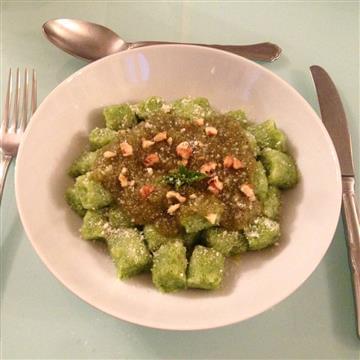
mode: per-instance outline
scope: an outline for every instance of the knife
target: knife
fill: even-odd
[[[359,225],[359,211],[354,192],[355,178],[352,154],[351,141],[348,129],[345,112],[340,97],[334,84],[330,77],[324,69],[319,66],[315,65],[310,67],[315,86],[317,92],[322,120],[334,144],[339,160],[342,178],[342,213],[344,222],[346,226],[348,249],[350,266],[352,271],[353,284],[357,321],[357,329],[358,335],[360,338],[360,248]]]

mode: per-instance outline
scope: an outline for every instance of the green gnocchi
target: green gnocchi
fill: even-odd
[[[282,191],[292,188],[298,183],[300,176],[295,160],[290,154],[285,135],[271,119],[259,124],[250,121],[244,109],[234,109],[223,114],[212,108],[208,100],[202,97],[195,98],[185,97],[169,103],[156,95],[136,104],[117,104],[105,107],[103,111],[104,127],[96,127],[89,133],[88,146],[70,165],[68,174],[75,182],[65,190],[65,202],[82,220],[80,234],[83,239],[89,241],[101,241],[106,245],[119,279],[124,280],[145,272],[150,273],[153,284],[159,291],[167,293],[191,288],[207,290],[216,290],[222,285],[228,257],[244,257],[247,252],[263,250],[279,243],[281,234],[280,223]]]

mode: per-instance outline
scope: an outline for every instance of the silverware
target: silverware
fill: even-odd
[[[13,79],[12,71],[10,68],[2,121],[0,129],[0,147],[1,151],[0,172],[0,202],[1,202],[7,171],[12,159],[16,156],[18,148],[26,127],[37,106],[37,83],[35,70],[32,70],[32,76],[31,87],[29,83],[29,73],[28,69],[25,69],[24,76],[22,83],[20,77],[20,70],[16,69],[15,85]]]
[[[257,61],[274,61],[279,57],[282,51],[280,47],[269,42],[241,46],[235,45],[213,45],[152,41],[135,42],[131,43],[125,41],[107,27],[97,24],[81,20],[71,19],[57,19],[47,21],[43,26],[43,31],[46,37],[56,46],[74,56],[87,60],[93,61],[112,54],[126,50],[141,47],[160,44],[180,44],[197,45],[220,49]]]
[[[352,155],[351,141],[347,125],[346,117],[340,97],[334,84],[325,70],[319,66],[315,65],[310,67],[311,72],[314,80],[319,102],[322,119],[333,141],[339,159],[342,177],[343,197],[342,195],[343,211],[343,218],[346,225],[349,255],[353,278],[353,284],[356,308],[358,337],[360,337],[360,248],[359,225],[359,211],[355,196],[354,188],[355,178]]]

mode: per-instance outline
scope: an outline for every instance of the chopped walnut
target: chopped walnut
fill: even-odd
[[[251,185],[247,184],[243,184],[240,186],[240,190],[248,197],[251,202],[252,200],[252,202],[256,200],[256,197],[253,189]]]
[[[170,215],[174,215],[174,214],[180,207],[180,203],[179,203],[169,206],[168,210],[167,208],[167,213]]]
[[[125,141],[121,143],[120,144],[120,148],[123,156],[126,157],[131,156],[133,153],[133,147]]]
[[[192,153],[192,149],[189,143],[190,142],[184,141],[177,145],[176,150],[177,155],[178,155],[183,159],[187,160],[191,157]]]
[[[122,174],[120,174],[118,178],[120,183],[121,187],[123,187],[123,188],[128,186],[129,185],[128,180],[126,176]]]
[[[111,151],[106,151],[103,153],[103,157],[106,158],[111,158],[116,156],[116,153]]]
[[[223,182],[220,181],[218,177],[219,176],[214,176],[216,177],[211,178],[208,183],[209,184],[208,189],[210,191],[215,194],[217,194],[221,191],[223,190]]]
[[[173,142],[173,138],[171,137],[170,136],[167,140],[167,143],[171,146]]]
[[[164,132],[160,132],[154,136],[153,141],[155,142],[159,142],[163,141],[167,139],[167,133],[165,130]]]
[[[156,143],[153,141],[147,140],[143,138],[142,141],[142,148],[145,149],[149,148],[150,147]]]
[[[213,213],[211,213],[207,215],[206,218],[211,224],[215,224],[217,220],[217,214]]]
[[[216,169],[217,165],[215,162],[210,162],[203,164],[200,169],[200,172],[206,175],[208,175],[210,174]]]
[[[214,194],[214,195],[218,195],[219,194],[219,190],[212,184],[211,183],[208,187],[208,190]]]
[[[186,197],[182,196],[180,193],[173,191],[168,191],[166,194],[166,198],[169,199],[175,198],[177,200],[181,203],[184,203],[186,201]]]
[[[160,159],[157,153],[153,153],[146,156],[143,162],[146,167],[152,166],[160,161]]]
[[[153,169],[151,167],[147,167],[149,168],[146,168],[146,170],[149,175],[153,175]]]
[[[124,166],[121,170],[121,174],[126,175],[128,173],[128,169],[125,167]]]
[[[192,194],[188,197],[191,199],[196,199],[197,197],[197,195],[196,194]]]
[[[243,162],[235,157],[231,156],[232,155],[227,155],[224,159],[223,164],[225,169],[226,168],[232,168],[238,170],[236,169],[244,168],[244,166]]]
[[[228,155],[224,158],[223,164],[224,168],[232,168],[234,162],[234,158],[232,156]]]
[[[208,126],[210,127],[206,127],[205,130],[206,135],[210,136],[214,136],[217,135],[218,132],[216,128],[214,127]]]
[[[129,183],[129,186],[132,187],[135,185],[135,180],[131,180]]]
[[[155,186],[146,184],[139,189],[140,196],[144,199],[148,198],[151,193],[155,190]]]
[[[244,168],[244,165],[242,161],[234,157],[233,162],[233,168],[237,170],[238,169]]]
[[[194,118],[194,123],[198,126],[203,126],[204,124],[204,119],[202,118],[196,118],[195,120]]]

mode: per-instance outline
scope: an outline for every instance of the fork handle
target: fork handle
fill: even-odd
[[[7,174],[9,166],[11,162],[12,158],[12,156],[3,154],[1,154],[0,169],[0,203],[1,203],[3,192],[4,187]]]

